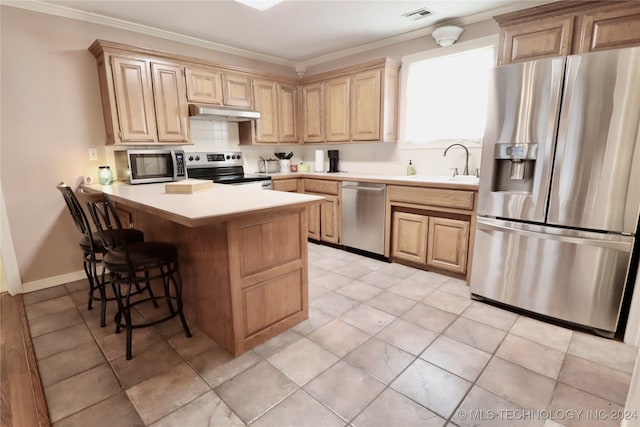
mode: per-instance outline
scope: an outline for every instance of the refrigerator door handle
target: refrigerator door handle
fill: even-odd
[[[557,241],[565,243],[584,244],[630,253],[632,248],[632,237],[623,240],[619,240],[620,236],[615,240],[608,240],[613,237],[604,235],[600,238],[592,238],[580,236],[574,236],[554,234],[547,233],[542,230],[537,231],[532,229],[527,229],[527,225],[504,222],[498,222],[499,220],[484,219],[479,217],[477,220],[477,228],[489,231],[493,230],[507,232],[541,239]],[[592,235],[595,233],[583,233]]]

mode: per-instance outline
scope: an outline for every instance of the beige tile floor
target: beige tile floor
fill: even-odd
[[[623,409],[638,348],[534,320],[470,299],[465,283],[442,275],[370,259],[324,246],[310,244],[310,319],[235,359],[192,325],[193,337],[186,339],[177,320],[134,332],[134,359],[127,362],[124,357],[124,334],[114,334],[112,323],[100,329],[97,310],[86,310],[86,283],[82,281],[27,294],[24,299],[50,416],[54,426],[260,426],[428,426],[457,425],[552,426],[617,425],[616,421],[597,415]],[[138,317],[152,316],[156,308],[141,306]]]

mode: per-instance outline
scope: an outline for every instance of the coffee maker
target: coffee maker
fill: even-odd
[[[339,172],[339,150],[328,150],[329,166],[329,173],[334,173]]]

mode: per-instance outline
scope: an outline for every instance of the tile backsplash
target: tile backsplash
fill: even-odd
[[[324,171],[328,169],[327,149],[340,149],[340,170],[366,174],[395,175],[404,175],[410,159],[415,167],[417,174],[428,175],[452,175],[452,168],[457,168],[461,174],[465,163],[465,151],[459,147],[452,149],[445,158],[442,154],[449,143],[440,143],[427,146],[420,146],[404,143],[385,143],[377,142],[357,144],[326,144],[248,146],[239,144],[238,125],[232,122],[191,120],[191,137],[194,145],[182,147],[187,151],[242,151],[245,159],[245,169],[248,174],[257,172],[259,158],[275,158],[274,152],[294,152],[291,164],[308,163],[314,171],[315,150],[322,149],[325,153]],[[481,144],[465,144],[470,151],[469,170],[471,174],[480,166]]]

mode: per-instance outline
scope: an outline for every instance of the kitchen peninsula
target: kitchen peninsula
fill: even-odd
[[[87,186],[87,191],[101,191],[111,196],[121,212],[123,223],[129,219],[135,227],[144,231],[146,240],[168,241],[177,245],[183,285],[184,310],[188,320],[234,356],[238,355],[279,333],[308,318],[307,208],[323,200],[317,196],[250,189],[237,186],[214,184],[212,188],[190,194],[168,194],[163,184],[123,185]]]

